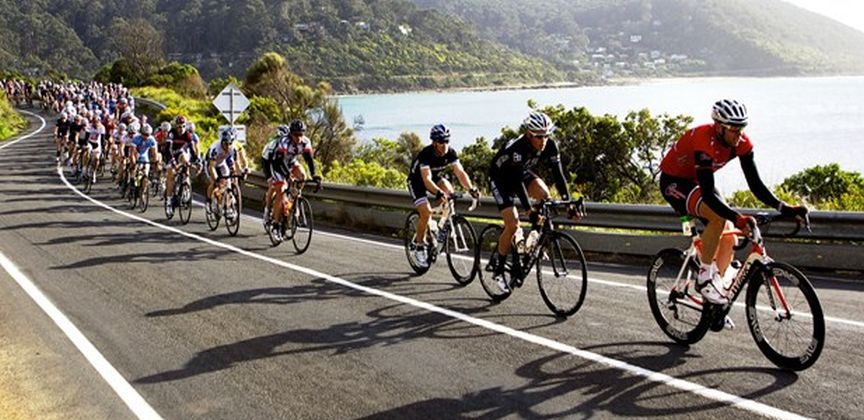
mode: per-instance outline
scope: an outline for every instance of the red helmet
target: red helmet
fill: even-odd
[[[185,125],[187,121],[186,117],[182,116],[183,115],[178,115],[175,119],[175,126],[179,128],[185,126]]]

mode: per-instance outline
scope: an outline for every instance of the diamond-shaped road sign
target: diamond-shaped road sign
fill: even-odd
[[[238,87],[231,83],[229,83],[217,96],[212,102],[212,103],[231,124],[233,125],[236,119],[250,104],[249,100],[243,94]]]

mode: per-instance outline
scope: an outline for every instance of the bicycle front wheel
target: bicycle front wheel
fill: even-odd
[[[477,255],[478,264],[482,266],[484,263],[483,269],[478,271],[481,285],[489,297],[495,302],[499,302],[508,298],[512,293],[512,286],[508,291],[501,290],[494,278],[497,264],[505,264],[504,276],[504,280],[509,286],[511,283],[511,265],[506,261],[512,257],[513,251],[502,261],[498,261],[498,243],[503,230],[499,225],[489,225],[482,230],[478,238]]]
[[[192,208],[192,196],[191,187],[188,183],[184,182],[180,184],[179,197],[180,197],[179,204],[179,213],[180,219],[182,224],[187,224],[191,218]]]
[[[806,369],[813,365],[821,354],[825,339],[825,323],[822,308],[813,286],[801,272],[792,266],[784,263],[774,262],[754,273],[747,290],[746,309],[748,324],[752,335],[761,352],[776,365],[782,368],[798,371]]]
[[[293,227],[294,233],[292,239],[293,244],[297,254],[303,254],[308,248],[311,242],[313,230],[313,217],[311,205],[305,197],[297,197],[293,211]]]
[[[148,209],[149,203],[149,196],[150,198],[148,183],[148,178],[141,178],[141,186],[139,190],[139,199],[138,197],[139,205],[139,210],[142,214]]]
[[[466,285],[472,282],[477,272],[478,268],[476,246],[477,246],[476,235],[470,222],[463,217],[457,215],[452,218],[452,224],[451,229],[445,243],[445,250],[447,258],[448,266],[455,280],[461,285]]]
[[[673,340],[680,344],[691,345],[702,339],[709,329],[710,325],[709,311],[703,311],[702,298],[699,292],[695,289],[695,284],[699,267],[695,260],[687,259],[685,267],[685,255],[683,251],[671,248],[660,251],[652,264],[647,277],[647,290],[649,305],[653,316],[663,332]]]
[[[225,220],[225,225],[229,235],[234,236],[238,233],[240,224],[241,214],[241,204],[240,197],[236,189],[230,188],[226,193],[226,204],[223,213]]]
[[[547,237],[539,246],[541,247],[536,269],[538,284],[541,296],[546,305],[556,316],[565,317],[572,315],[578,311],[584,301],[587,289],[587,269],[584,255],[579,245],[571,236],[561,232],[550,232]]]

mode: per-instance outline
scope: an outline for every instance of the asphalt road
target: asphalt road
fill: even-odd
[[[443,263],[421,277],[413,277],[400,246],[394,240],[335,231],[316,232],[308,253],[297,257],[288,243],[273,249],[256,218],[245,217],[238,237],[229,237],[224,229],[208,231],[201,207],[195,207],[190,225],[165,221],[158,204],[143,214],[131,212],[106,181],[97,183],[88,198],[80,194],[57,173],[49,126],[34,136],[0,149],[0,250],[53,302],[155,411],[165,418],[307,418],[602,417],[637,416],[739,418],[760,415],[841,418],[864,418],[864,402],[859,391],[864,385],[864,307],[864,282],[813,277],[827,317],[827,344],[817,364],[800,374],[779,370],[759,352],[746,328],[741,307],[732,310],[738,329],[711,334],[690,349],[674,344],[661,332],[651,316],[644,289],[645,267],[590,264],[588,296],[580,312],[564,321],[551,316],[532,281],[500,305],[492,305],[477,282],[458,288]],[[0,359],[5,367],[0,384],[0,410],[20,417],[119,418],[136,416],[7,273],[0,271]],[[41,126],[38,118],[32,117],[31,131]]]

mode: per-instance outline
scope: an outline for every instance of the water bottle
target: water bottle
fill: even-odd
[[[438,229],[437,240],[438,243],[444,243],[446,239],[449,229],[447,229],[447,225],[445,225]]]
[[[436,239],[437,241],[439,236],[439,232],[438,223],[433,219],[428,223],[427,227],[428,227],[427,237],[431,236],[431,237]]]
[[[517,228],[514,236],[513,241],[516,247],[517,253],[524,254],[526,250],[525,245],[525,241],[523,232],[521,228]]]
[[[531,252],[536,245],[539,238],[540,234],[537,230],[531,230],[525,242],[524,248],[526,252]]]

